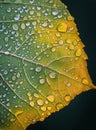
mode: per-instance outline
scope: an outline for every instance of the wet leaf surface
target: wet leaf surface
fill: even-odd
[[[79,37],[77,28],[72,17],[64,4],[63,4],[58,0],[53,0],[53,2],[48,0],[41,1],[35,0],[26,1],[18,0],[14,1],[7,0],[3,1],[0,1],[0,129],[3,130],[15,130],[19,129],[24,130],[28,125],[33,124],[38,121],[42,121],[52,113],[61,109],[70,103],[71,100],[77,95],[83,92],[94,88],[87,70],[87,66],[86,61],[87,57],[83,49],[84,45]]]

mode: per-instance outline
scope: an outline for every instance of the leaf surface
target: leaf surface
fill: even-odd
[[[52,113],[58,111],[70,103],[71,100],[77,95],[83,92],[94,88],[93,84],[88,73],[86,61],[87,57],[83,49],[84,45],[79,37],[78,31],[75,22],[74,24],[74,19],[70,14],[66,6],[59,0],[0,0],[0,130],[25,130],[28,125],[33,124],[38,121],[42,121]]]

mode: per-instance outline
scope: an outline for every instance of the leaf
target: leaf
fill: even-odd
[[[38,121],[42,121],[52,113],[58,111],[70,103],[71,100],[77,95],[85,91],[95,88],[92,82],[88,73],[86,61],[87,57],[83,49],[84,45],[79,37],[77,28],[74,22],[74,18],[70,14],[65,5],[59,0],[0,0],[0,130],[25,130],[28,125],[33,124]]]

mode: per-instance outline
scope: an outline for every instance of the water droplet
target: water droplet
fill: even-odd
[[[21,24],[21,29],[25,29],[25,27],[26,27],[24,23]]]
[[[58,11],[57,10],[53,10],[52,13],[54,16],[58,14]]]
[[[73,41],[73,45],[77,46],[75,45],[77,45],[77,41],[75,40]]]
[[[63,108],[63,104],[62,103],[58,103],[57,105],[56,103],[56,108],[58,111]]]
[[[47,27],[47,22],[46,22],[42,24],[42,27]]]
[[[12,76],[12,79],[13,81],[16,80],[16,76]]]
[[[7,11],[8,13],[11,12],[11,8],[7,8]]]
[[[74,18],[70,15],[66,18],[70,21],[74,20]]]
[[[64,41],[63,40],[59,40],[59,45],[63,45]]]
[[[48,106],[47,109],[48,110],[50,111],[52,108],[53,107]]]
[[[46,107],[44,106],[42,106],[41,109],[42,111],[46,111]]]
[[[17,119],[14,118],[11,118],[10,121],[13,122]]]
[[[71,45],[72,41],[71,39],[67,39],[66,41],[69,45],[70,43]]]
[[[39,95],[36,93],[34,93],[34,97],[39,98]]]
[[[7,75],[8,73],[8,71],[6,69],[4,72],[4,75]]]
[[[89,83],[87,79],[85,78],[83,78],[82,81],[83,84],[88,85]]]
[[[68,96],[65,96],[65,101],[68,102],[72,99],[71,98],[70,95],[66,95]]]
[[[18,30],[18,25],[17,24],[13,24],[12,28],[13,26],[13,30]]]
[[[70,44],[69,47],[70,50],[73,50],[74,49],[74,45]]]
[[[53,79],[56,77],[56,73],[55,72],[51,72],[49,75],[50,78]]]
[[[56,33],[56,36],[59,37],[61,36],[60,33]]]
[[[59,24],[57,28],[57,29],[60,33],[61,31],[62,33],[67,31],[67,24],[64,22],[63,22]]]
[[[38,105],[42,106],[44,103],[42,99],[38,99],[37,102]]]
[[[8,37],[5,37],[5,42],[8,42]]]
[[[39,83],[40,81],[40,84],[44,84],[45,83],[45,79],[41,78],[43,79],[40,79]]]
[[[56,51],[56,48],[52,48],[51,51],[54,52]]]
[[[69,82],[65,85],[68,87],[72,86],[71,85],[71,83]]]
[[[20,73],[18,71],[17,76],[17,78],[20,78]]]
[[[14,19],[15,20],[19,20],[20,16],[19,14],[15,16]]]
[[[48,97],[47,95],[47,99],[51,102],[55,102],[53,101],[55,100],[53,95],[49,95]]]
[[[30,106],[34,107],[34,102],[32,100],[30,103]]]
[[[41,71],[41,67],[40,66],[35,69],[36,72],[40,72]]]
[[[17,111],[15,114],[15,116],[18,116],[24,112],[22,111]]]
[[[76,52],[76,56],[79,56],[77,57],[81,56],[82,52],[81,49],[77,49]]]
[[[34,4],[34,0],[30,0],[31,5],[33,2]]]
[[[5,55],[9,55],[9,52],[7,51],[6,50]]]

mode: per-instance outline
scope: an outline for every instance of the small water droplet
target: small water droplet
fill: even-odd
[[[55,17],[58,13],[58,10],[53,10],[52,13]]]
[[[6,50],[5,55],[9,55],[9,52],[7,51]]]
[[[53,101],[55,100],[53,95],[49,95],[48,97],[47,95],[47,99],[51,102],[55,102]]]
[[[65,101],[68,102],[72,99],[71,98],[70,95],[66,95],[68,96],[65,96]]]
[[[16,76],[12,76],[12,79],[13,81],[16,80]]]
[[[53,79],[56,77],[56,73],[55,72],[51,72],[49,75],[50,78]]]
[[[25,29],[25,27],[26,27],[24,23],[21,24],[21,29]]]
[[[22,111],[17,111],[15,114],[15,116],[18,116],[24,112]]]
[[[30,103],[30,106],[34,107],[34,102],[32,100]]]
[[[47,22],[44,22],[42,25],[42,27],[47,27]]]
[[[13,122],[17,119],[14,118],[11,118],[10,121]]]
[[[46,107],[44,106],[42,106],[41,109],[42,111],[46,111]]]
[[[70,15],[66,18],[70,21],[74,20],[74,18]]]
[[[45,83],[45,79],[41,78],[43,79],[40,79],[39,83],[40,81],[40,84],[44,84]]]
[[[7,11],[8,13],[11,12],[11,8],[7,8]]]
[[[53,107],[48,106],[47,109],[48,110],[50,111],[52,108]]]
[[[83,84],[88,85],[89,83],[87,79],[85,78],[83,78],[82,81]]]
[[[76,52],[76,56],[79,56],[77,57],[81,56],[82,52],[81,49],[77,49]]]
[[[20,19],[20,15],[19,14],[15,16],[14,19],[15,20],[19,20]]]
[[[63,40],[59,40],[59,45],[63,45],[64,41]]]
[[[13,26],[13,30],[18,30],[18,25],[17,24],[13,24],[12,28]]]
[[[57,105],[56,103],[56,108],[58,111],[63,108],[63,104],[62,103],[58,103]]]
[[[36,72],[40,72],[41,71],[41,67],[40,66],[35,69]]]
[[[64,22],[60,23],[57,27],[57,30],[60,32],[65,33],[67,30],[67,24]]]
[[[52,48],[51,51],[54,52],[56,51],[56,48]]]
[[[34,4],[34,0],[30,0],[31,5],[33,2]]]
[[[72,86],[71,85],[71,83],[69,82],[65,85],[68,87]]]
[[[38,105],[42,106],[44,103],[42,99],[38,99],[37,102]]]
[[[18,71],[17,76],[17,78],[20,78],[20,73]]]

